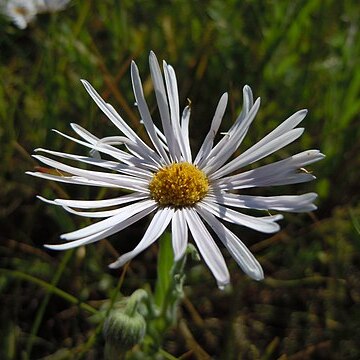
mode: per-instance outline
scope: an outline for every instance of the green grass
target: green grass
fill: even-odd
[[[359,24],[360,4],[356,1],[313,0],[309,1],[220,1],[95,1],[75,0],[61,13],[40,15],[26,30],[20,31],[4,18],[0,19],[0,151],[2,158],[0,169],[0,292],[2,308],[0,314],[0,358],[5,360],[24,359],[100,359],[103,355],[104,342],[96,315],[119,290],[126,296],[139,288],[155,289],[157,245],[135,259],[127,270],[111,271],[106,266],[119,254],[134,247],[146,226],[145,222],[99,243],[67,253],[49,252],[41,245],[58,242],[58,235],[88,223],[58,209],[41,203],[34,196],[84,198],[105,197],[107,191],[59,185],[31,178],[24,173],[38,165],[31,157],[33,149],[39,147],[74,153],[84,151],[50,131],[52,127],[71,134],[69,123],[77,122],[101,138],[114,133],[115,129],[96,107],[83,88],[79,79],[87,79],[118,110],[137,132],[142,133],[132,95],[129,68],[130,60],[135,59],[140,69],[150,107],[155,108],[147,61],[149,51],[154,50],[159,59],[165,59],[176,68],[182,107],[187,104],[187,97],[192,101],[191,146],[198,148],[207,130],[220,95],[228,90],[230,99],[223,125],[225,131],[241,109],[243,85],[250,84],[255,95],[262,97],[262,107],[241,149],[253,143],[298,109],[309,108],[309,114],[303,123],[307,130],[301,140],[283,149],[269,161],[310,148],[319,148],[328,157],[311,168],[319,180],[305,185],[259,190],[264,195],[318,191],[320,209],[313,214],[285,215],[281,231],[271,237],[237,228],[236,232],[250,247],[262,264],[266,274],[265,281],[258,283],[247,278],[227,255],[233,287],[223,292],[218,290],[208,268],[192,260],[186,267],[185,296],[180,306],[178,323],[165,334],[159,358],[205,359],[209,356],[221,359],[360,359],[358,340],[360,335],[359,202],[360,132],[360,39]],[[126,355],[130,358],[139,358],[139,346]]]

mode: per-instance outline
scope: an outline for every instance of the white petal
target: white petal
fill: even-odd
[[[62,206],[64,210],[65,210],[72,214],[84,217],[93,218],[107,218],[118,214],[122,212],[122,208],[108,210],[96,211],[78,211],[66,206]]]
[[[203,161],[206,160],[213,146],[214,139],[216,135],[220,125],[226,109],[228,98],[228,94],[224,93],[220,99],[213,118],[209,132],[205,138],[203,143],[194,161],[194,164],[200,167],[203,165]]]
[[[303,128],[297,128],[299,129],[294,129],[255,149],[251,148],[212,174],[211,177],[213,179],[219,178],[227,175],[232,172],[239,170],[240,168],[253,163],[267,156],[284,147],[299,138],[302,134],[304,130]]]
[[[91,85],[88,81],[82,79],[81,81],[84,86],[86,90],[98,106],[103,112],[114,124],[124,135],[135,142],[140,139],[136,134],[126,123],[120,116],[120,115],[115,112],[114,108],[109,106],[101,97]]]
[[[75,132],[86,141],[90,143],[95,143],[101,140],[84,128],[79,125],[74,123],[70,123],[70,125]]]
[[[111,105],[105,102],[91,85],[90,83],[85,80],[81,80],[85,88],[90,95],[99,107],[104,113],[120,130],[127,138],[137,145],[142,152],[155,159],[156,163],[160,161],[160,158],[154,153],[152,149],[148,147],[132,129],[126,123]]]
[[[82,145],[93,150],[99,151],[101,153],[107,154],[120,161],[127,164],[133,164],[133,160],[135,158],[131,155],[123,151],[109,145],[105,144],[101,144],[100,140],[99,138],[97,142],[89,143],[83,141],[70,136],[55,129],[53,129],[53,131],[62,136],[72,141]]]
[[[294,171],[294,173],[272,179],[269,179],[257,184],[256,187],[263,186],[277,186],[295,184],[311,181],[316,179],[317,178],[313,175],[309,173],[295,173]]]
[[[274,186],[296,184],[311,181],[317,178],[313,175],[308,173],[303,173],[292,171],[294,172],[281,174],[277,176],[273,176],[268,178],[261,178],[263,177],[255,178],[248,178],[242,177],[237,181],[231,181],[223,180],[222,183],[215,187],[220,190],[234,190],[258,187]]]
[[[142,169],[137,168],[139,167],[122,164],[118,162],[105,160],[100,158],[89,157],[78,155],[65,153],[38,148],[33,151],[38,152],[42,152],[56,156],[85,163],[97,166],[129,175],[134,175],[132,176],[140,177],[145,179],[149,179],[153,176],[152,172]]]
[[[186,140],[183,138],[183,134],[181,130],[180,124],[180,120],[179,99],[177,83],[176,75],[174,69],[164,61],[163,65],[165,80],[169,103],[171,123],[174,133],[174,138],[178,146],[184,160],[191,163],[191,154],[189,154],[186,144]],[[180,156],[178,160],[181,160]]]
[[[200,214],[210,226],[214,231],[226,247],[232,256],[245,273],[255,280],[262,280],[264,277],[263,271],[260,264],[240,239],[233,233],[228,229],[210,213],[206,211],[199,209]]]
[[[168,165],[170,162],[169,158],[162,145],[156,133],[152,119],[147,105],[144,96],[138,69],[135,63],[133,61],[131,67],[131,74],[133,89],[136,101],[141,117],[150,139],[152,142],[155,148],[161,156]]]
[[[172,66],[167,64],[164,60],[163,62],[164,74],[166,73],[166,78],[165,76],[167,90],[169,101],[171,113],[175,116],[172,117],[174,123],[177,122],[180,126],[180,119],[179,117],[180,113],[179,98],[177,82],[176,75],[174,70]]]
[[[40,196],[38,196],[39,199],[50,204],[61,206],[67,211],[70,213],[80,216],[91,218],[104,218],[113,216],[122,212],[123,212],[122,208],[113,209],[109,210],[95,211],[77,211],[72,208],[77,206],[72,207],[62,204],[61,205],[61,201],[59,202],[55,200],[49,200],[44,198]],[[134,202],[135,199],[130,200]]]
[[[254,105],[253,94],[251,89],[250,86],[246,85],[243,88],[243,113],[244,111],[243,115],[242,113],[243,119],[253,106]]]
[[[243,106],[242,110],[240,114],[234,123],[229,130],[224,136],[216,145],[211,151],[208,157],[209,161],[213,161],[220,151],[224,151],[224,147],[228,146],[229,141],[230,137],[233,140],[238,140],[235,143],[237,148],[240,144],[242,140],[245,136],[251,123],[253,119],[248,117],[250,111],[254,106],[253,97],[252,92],[250,87],[246,85],[243,89]],[[256,107],[260,106],[260,99],[257,99],[257,103]]]
[[[64,206],[68,206],[73,208],[90,209],[94,209],[107,207],[120,205],[135,201],[144,199],[149,197],[145,194],[134,193],[129,195],[124,195],[120,197],[110,199],[96,200],[76,200],[60,199],[56,199],[50,202],[53,204]],[[39,197],[41,200],[49,202],[49,200]]]
[[[143,159],[152,163],[159,165],[161,164],[161,159],[157,153],[148,147],[141,144],[140,145],[127,138],[123,136],[112,136],[101,138],[100,139],[96,137],[80,126],[76,124],[72,123],[71,125],[74,131],[83,138],[93,144],[99,147],[110,145],[114,145],[116,146],[120,145],[124,145],[130,153],[136,157],[136,158]],[[123,153],[124,152],[112,146],[110,148],[115,150],[115,149]],[[97,151],[96,149],[91,151]]]
[[[167,145],[167,141],[165,136],[161,131],[156,125],[154,125],[155,131],[158,136],[159,139],[163,148],[168,152],[169,150]]]
[[[59,175],[59,176],[41,172],[33,172],[27,171],[26,174],[44,179],[49,180],[65,183],[81,185],[94,186],[102,187],[117,188],[121,188],[120,186],[112,184],[106,183],[108,182],[96,181],[76,176],[65,176]]]
[[[156,97],[164,134],[166,138],[170,154],[173,161],[180,161],[180,151],[176,142],[174,132],[171,124],[170,117],[168,101],[162,74],[155,54],[151,50],[149,57],[150,70],[155,93]]]
[[[0,11],[10,18],[17,27],[21,29],[25,29],[30,22],[34,19],[37,13],[36,7],[34,3],[30,1],[0,1]]]
[[[275,221],[281,220],[283,218],[282,215],[278,215],[262,217],[255,217],[243,214],[233,210],[212,202],[203,200],[195,206],[205,210],[226,221],[247,227],[261,232],[268,233],[272,233],[280,230],[280,226]]]
[[[185,215],[186,221],[202,257],[210,269],[216,280],[219,287],[222,288],[230,282],[230,277],[224,258],[209,232],[206,228],[199,216],[195,210],[191,208],[183,208],[182,210]]]
[[[67,6],[70,1],[71,0],[36,0],[38,1],[34,1],[38,13],[53,12],[61,11],[62,10]]]
[[[175,211],[172,222],[172,242],[174,253],[174,261],[177,261],[181,259],[185,253],[188,241],[188,230],[184,214],[181,209]]]
[[[297,126],[305,117],[308,111],[304,109],[297,112],[291,116],[283,122],[276,128],[274,130],[264,137],[253,146],[242,154],[241,156],[247,156],[248,153],[252,153],[259,149],[259,148],[276,139],[280,136],[288,132]]]
[[[85,227],[81,229],[76,230],[72,232],[61,235],[61,238],[69,241],[79,239],[87,236],[96,234],[97,233],[110,228],[132,216],[146,208],[152,207],[156,205],[155,201],[151,200],[144,200],[121,208],[121,213],[101,221],[95,223]]]
[[[99,147],[103,147],[105,144],[106,148],[108,148],[112,149],[115,151],[119,151],[120,153],[124,153],[123,151],[116,148],[112,146],[108,147],[108,145],[121,145],[128,144],[126,145],[133,144],[135,147],[136,145],[133,141],[128,138],[124,136],[115,136],[111,137],[99,138],[94,135],[79,125],[75,123],[71,123],[70,125],[75,132],[82,138],[89,143]],[[96,150],[91,150],[94,151],[98,151]]]
[[[246,134],[250,125],[254,119],[259,109],[260,105],[260,99],[258,98],[255,102],[253,106],[250,110],[245,117],[233,131],[230,130],[225,137],[226,139],[222,145],[215,154],[215,151],[214,151],[217,145],[209,155],[209,159],[202,169],[204,171],[208,174],[211,174],[219,168],[230,158],[240,145]],[[219,144],[222,142],[220,140]]]
[[[324,158],[324,155],[317,150],[309,150],[289,157],[289,158],[265,165],[255,169],[231,176],[212,181],[212,185],[214,189],[222,189],[226,190],[246,188],[261,186],[268,186],[298,183],[308,181],[315,179],[314,175],[304,172],[299,172],[299,170],[305,166],[318,161]]]
[[[71,122],[71,126],[76,133],[85,140],[97,147],[103,148],[101,147],[109,148],[121,154],[129,156],[127,153],[112,146],[109,147],[108,145],[125,145],[128,150],[136,157],[140,159],[145,159],[151,163],[159,165],[161,164],[161,159],[158,154],[143,143],[139,141],[135,142],[123,136],[114,136],[102,138],[98,138],[85,129],[79,125]]]
[[[44,246],[52,250],[65,250],[81,246],[90,244],[105,238],[114,234],[122,230],[138,221],[153,211],[156,207],[156,205],[153,205],[147,208],[146,208],[134,215],[128,218],[121,222],[116,223],[111,227],[95,233],[86,237],[81,238],[67,243],[54,245],[46,244]]]
[[[45,164],[55,169],[78,176],[80,176],[90,180],[98,181],[119,186],[125,189],[137,191],[138,190],[142,191],[148,187],[148,181],[130,176],[110,173],[100,172],[76,168],[45,157],[38,155],[33,155],[33,157]]]
[[[185,144],[188,161],[191,163],[192,156],[189,138],[189,122],[191,113],[191,109],[190,106],[186,106],[184,110],[183,111],[181,121],[181,128],[182,136],[184,140]]]
[[[306,212],[316,210],[316,206],[312,203],[317,197],[317,193],[309,193],[301,195],[289,195],[265,197],[261,196],[251,196],[226,193],[219,193],[212,195],[208,195],[209,200],[227,206],[251,209],[264,210],[274,210],[292,212]]]
[[[271,132],[267,135],[264,137],[252,147],[252,151],[254,151],[258,148],[273,140],[286,133],[294,128],[304,119],[307,114],[307,110],[303,108],[303,110],[298,111],[284,121]]]
[[[151,148],[138,136],[137,137],[135,140],[135,142],[137,146],[137,151],[140,151],[146,159],[148,157],[153,159],[156,163],[160,163],[162,162],[162,158]],[[109,104],[107,104],[108,108],[119,116],[119,115],[113,107]]]
[[[110,268],[117,268],[123,265],[129,261],[141,252],[147,248],[159,238],[165,230],[172,218],[174,213],[174,209],[166,207],[167,208],[160,208],[154,216],[150,224],[143,237],[137,246],[131,251],[119,257],[116,261],[109,265]]]

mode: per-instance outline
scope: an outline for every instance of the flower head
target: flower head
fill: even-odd
[[[34,19],[37,13],[36,5],[33,1],[27,0],[7,0],[2,5],[2,11],[6,16],[10,18],[17,27],[21,29],[25,29],[30,22]]]
[[[25,29],[29,23],[33,21],[38,13],[51,12],[56,12],[62,10],[66,7],[70,0],[0,0],[0,11],[10,18],[17,27],[21,29]]]
[[[227,133],[214,146],[214,141],[227,105],[228,95],[223,93],[218,104],[207,135],[195,158],[192,157],[188,133],[191,106],[186,107],[180,116],[177,82],[174,69],[163,61],[163,76],[155,54],[151,52],[149,57],[151,75],[162,125],[162,131],[155,126],[145,99],[137,66],[133,61],[131,68],[131,75],[136,104],[152,146],[147,145],[129,126],[110,104],[106,103],[86,80],[82,80],[84,87],[102,111],[119,130],[122,135],[103,138],[99,138],[76,124],[70,124],[81,140],[56,131],[61,135],[90,149],[91,157],[40,149],[35,151],[69,160],[73,160],[99,167],[104,171],[86,170],[65,164],[42,155],[34,155],[41,163],[65,173],[56,175],[44,172],[30,172],[34,176],[66,183],[112,188],[129,192],[111,199],[93,200],[41,199],[55,205],[61,206],[68,212],[82,216],[104,219],[81,229],[60,236],[67,243],[56,245],[46,245],[49,249],[64,250],[92,243],[118,232],[150,214],[155,213],[143,237],[133,250],[121,256],[109,266],[113,269],[123,265],[156,241],[171,223],[172,243],[176,261],[184,255],[190,232],[202,257],[212,272],[220,288],[229,283],[230,277],[224,259],[209,230],[212,229],[245,273],[257,280],[263,279],[263,271],[259,263],[239,238],[222,221],[244,226],[265,233],[274,233],[280,229],[277,221],[283,218],[281,214],[256,217],[242,213],[236,209],[252,209],[269,211],[308,212],[317,208],[313,203],[317,196],[313,193],[265,197],[245,195],[245,189],[300,183],[315,179],[314,175],[300,169],[325,157],[317,150],[308,150],[279,161],[250,170],[239,172],[242,168],[264,158],[289,144],[301,136],[303,129],[295,127],[306,117],[306,109],[296,112],[261,140],[237,157],[230,159],[243,140],[259,109],[260,98],[254,102],[252,92],[249,86],[243,88],[243,110]]]

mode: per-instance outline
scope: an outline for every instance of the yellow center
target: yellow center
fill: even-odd
[[[186,206],[192,205],[199,201],[207,194],[209,186],[208,179],[204,173],[192,164],[185,162],[180,163],[175,163],[161,169],[156,173],[154,175],[149,185],[150,193],[153,199],[161,205]]]
[[[19,15],[24,16],[28,15],[28,10],[24,7],[20,5],[21,6],[18,6],[14,8],[14,12],[18,14]]]

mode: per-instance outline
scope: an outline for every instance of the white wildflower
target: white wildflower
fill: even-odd
[[[27,28],[28,24],[34,20],[37,14],[41,13],[50,12],[56,12],[64,9],[71,0],[0,0],[0,10],[5,16],[9,17],[18,28],[23,29]]]
[[[49,249],[64,250],[92,243],[114,234],[152,213],[154,214],[143,237],[133,250],[121,256],[109,266],[115,268],[120,267],[155,242],[171,224],[173,249],[176,261],[183,257],[188,241],[188,232],[192,235],[201,255],[221,287],[229,283],[229,273],[223,257],[209,230],[211,228],[246,274],[257,280],[263,279],[263,271],[259,263],[239,238],[222,221],[244,226],[265,233],[273,233],[281,229],[277,222],[283,215],[268,215],[257,217],[242,213],[237,209],[252,209],[268,211],[308,212],[317,208],[313,203],[317,196],[313,193],[265,197],[245,195],[245,189],[300,183],[316,179],[311,173],[300,170],[304,167],[325,157],[317,150],[308,150],[279,161],[250,170],[241,170],[246,166],[266,157],[296,140],[302,135],[304,128],[295,128],[306,116],[306,109],[296,112],[261,140],[240,155],[232,159],[233,155],[243,140],[259,109],[260,99],[253,100],[253,95],[249,85],[243,88],[244,99],[242,112],[231,127],[215,146],[214,141],[226,108],[228,97],[227,93],[223,94],[218,104],[207,135],[197,155],[193,159],[188,135],[190,112],[188,105],[180,115],[178,88],[174,69],[164,62],[163,67],[164,78],[154,53],[150,53],[150,69],[162,126],[162,131],[155,126],[145,99],[137,66],[133,61],[131,68],[132,85],[138,110],[153,147],[148,146],[129,126],[110,104],[106,103],[86,80],[81,80],[87,91],[102,111],[119,130],[120,136],[98,138],[77,124],[70,124],[81,140],[56,131],[63,136],[90,149],[95,156],[83,156],[41,149],[35,151],[69,160],[73,160],[99,167],[104,171],[86,170],[63,163],[42,155],[34,155],[40,162],[59,171],[57,175],[50,172],[31,172],[30,175],[66,183],[114,188],[120,192],[118,197],[102,200],[71,200],[65,199],[43,200],[62,207],[69,212],[81,216],[104,219],[83,228],[60,236],[67,243],[56,245],[46,245]],[[123,189],[128,193],[120,195]]]
[[[25,29],[28,25],[35,17],[37,13],[36,7],[33,1],[29,0],[9,0],[7,1],[3,1],[1,5],[1,10],[6,16],[10,18],[17,27],[21,29]]]

